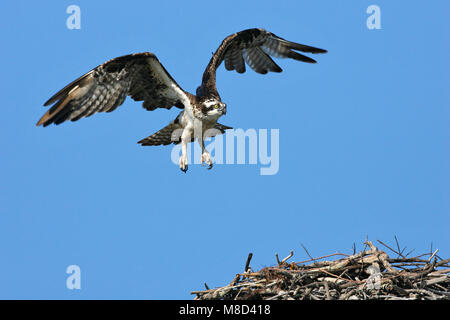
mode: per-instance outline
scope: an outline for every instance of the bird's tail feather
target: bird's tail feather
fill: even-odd
[[[168,125],[157,132],[137,142],[143,146],[153,146],[175,144],[179,144],[181,141],[182,128],[175,119]],[[215,130],[209,130],[205,133],[205,137],[213,137],[219,134],[223,134],[227,129],[231,129],[233,128],[216,122],[214,128]],[[192,137],[191,142],[195,139]]]

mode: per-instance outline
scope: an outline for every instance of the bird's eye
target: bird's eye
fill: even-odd
[[[217,109],[221,106],[218,104],[217,104],[213,106],[215,107],[213,108]]]

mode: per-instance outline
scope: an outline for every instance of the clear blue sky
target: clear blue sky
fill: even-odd
[[[0,18],[2,75],[1,82],[0,133],[0,298],[69,299],[191,299],[190,291],[202,289],[205,281],[211,287],[226,285],[244,266],[249,251],[255,253],[251,266],[256,269],[275,263],[275,252],[284,257],[294,249],[294,262],[306,259],[301,242],[314,257],[339,251],[349,253],[354,242],[360,250],[366,236],[392,244],[396,235],[402,245],[419,253],[429,250],[431,242],[442,257],[450,257],[449,217],[450,201],[449,60],[448,1],[258,1],[232,2],[192,1],[50,1],[46,2],[10,1],[1,3]],[[66,84],[104,61],[127,53],[153,51],[182,88],[194,93],[212,53],[227,35],[251,27],[262,27],[286,39],[327,49],[330,53],[318,56],[316,65],[276,59],[285,72],[261,76],[250,70],[242,75],[219,68],[218,86],[229,111],[220,122],[237,128],[280,129],[280,169],[277,175],[260,176],[260,165],[216,165],[211,171],[194,164],[185,175],[170,161],[171,147],[140,147],[136,142],[164,126],[177,115],[178,109],[148,112],[131,99],[111,114],[98,114],[78,122],[43,128],[34,125],[46,110],[41,104]],[[82,290],[66,289],[66,267],[73,264],[81,267]],[[81,7],[81,30],[66,29],[67,7],[73,3]],[[381,7],[381,30],[368,30],[366,8],[373,3]]]

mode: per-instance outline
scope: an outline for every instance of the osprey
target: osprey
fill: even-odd
[[[75,121],[98,112],[111,112],[123,103],[128,95],[135,101],[143,101],[143,107],[150,111],[159,108],[169,109],[174,106],[182,110],[172,122],[161,130],[138,142],[144,146],[155,145],[182,144],[182,154],[179,160],[180,169],[186,173],[188,167],[187,150],[187,143],[197,139],[202,149],[201,162],[212,168],[212,160],[204,144],[204,138],[222,133],[231,128],[217,122],[219,118],[226,113],[226,104],[222,102],[216,87],[216,70],[224,60],[226,70],[235,70],[239,73],[245,73],[245,62],[257,73],[279,72],[283,70],[269,57],[288,58],[309,63],[316,63],[316,61],[295,51],[311,53],[326,53],[327,50],[288,41],[265,30],[256,28],[241,31],[226,37],[213,55],[203,74],[201,85],[197,89],[195,95],[183,90],[166,70],[153,53],[148,52],[131,54],[115,58],[98,66],[66,86],[47,101],[44,106],[53,105],[38,121],[37,126],[55,124],[59,124],[67,120]]]

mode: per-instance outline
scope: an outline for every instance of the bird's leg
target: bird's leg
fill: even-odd
[[[199,144],[201,145],[202,151],[201,160],[202,166],[204,162],[208,167],[208,169],[211,169],[213,166],[213,164],[210,153],[207,150],[204,144],[204,142],[203,138],[199,138]]]
[[[187,149],[187,143],[183,141],[182,142],[182,154],[179,160],[179,165],[181,170],[186,173],[186,172],[188,169]]]
[[[190,135],[188,131],[186,129],[181,136],[182,150],[182,154],[179,160],[179,165],[181,170],[186,173],[186,172],[188,169],[188,165],[187,148],[187,144],[190,140]]]

